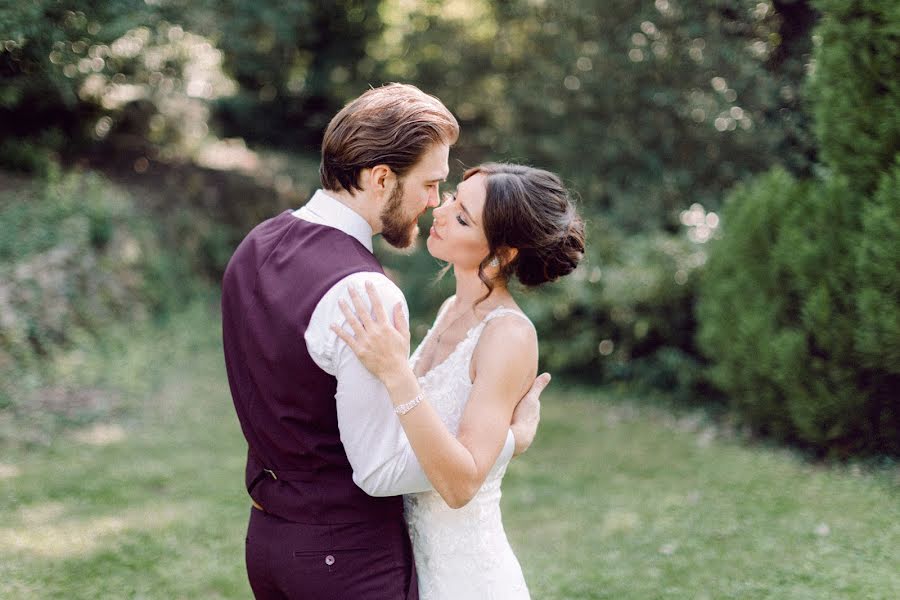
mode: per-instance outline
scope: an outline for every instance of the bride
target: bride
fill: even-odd
[[[512,276],[530,288],[568,274],[576,267],[584,251],[584,228],[560,179],[547,171],[510,164],[485,164],[467,171],[455,194],[448,194],[436,210],[426,246],[432,255],[453,267],[457,292],[444,302],[432,327],[409,360],[410,334],[398,304],[391,320],[373,288],[367,288],[371,310],[359,291],[350,291],[352,306],[342,300],[341,308],[353,333],[333,324],[332,329],[346,342],[367,368],[385,384],[412,447],[435,491],[405,495],[405,513],[413,545],[421,600],[484,598],[529,598],[521,568],[505,536],[500,513],[500,485],[508,462],[495,463],[504,444],[514,408],[531,385],[537,371],[538,345],[535,329],[507,288]]]

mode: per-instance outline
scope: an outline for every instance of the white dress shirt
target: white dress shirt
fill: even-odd
[[[340,324],[350,330],[337,302],[342,298],[349,301],[349,286],[355,286],[368,305],[365,283],[371,281],[389,315],[398,302],[402,305],[404,318],[409,319],[408,307],[400,289],[382,273],[360,272],[345,277],[328,290],[316,306],[304,336],[309,354],[318,366],[337,379],[336,404],[340,437],[353,470],[353,481],[366,493],[373,496],[391,496],[425,491],[433,489],[410,446],[386,388],[359,360],[353,352],[330,328],[330,324]],[[363,217],[322,190],[318,190],[307,204],[293,213],[297,218],[332,227],[351,235],[372,252],[372,229]],[[509,461],[514,451],[515,440],[510,429],[498,461]]]

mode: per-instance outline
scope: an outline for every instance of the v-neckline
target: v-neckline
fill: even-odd
[[[466,334],[442,360],[431,365],[428,370],[420,375],[416,375],[417,379],[423,379],[440,367],[447,363],[450,358],[459,351],[463,343],[467,341],[474,330],[484,323],[485,319],[496,310],[503,308],[503,304],[497,306],[490,311],[480,320],[466,331]],[[437,328],[440,322],[440,318],[446,313],[441,313],[431,329],[428,332],[420,345],[422,348],[430,339],[431,335]],[[449,308],[444,312],[449,312]]]

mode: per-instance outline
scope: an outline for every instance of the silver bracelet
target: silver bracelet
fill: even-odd
[[[424,392],[420,392],[417,396],[408,402],[395,407],[394,411],[397,415],[401,415],[401,416],[406,414],[420,403],[424,398]]]

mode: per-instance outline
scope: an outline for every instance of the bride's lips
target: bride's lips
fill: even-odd
[[[430,230],[430,234],[440,240],[444,239],[439,235],[433,225]]]

